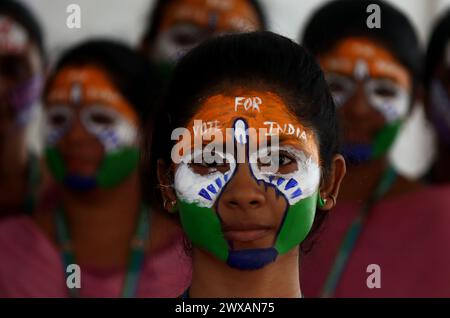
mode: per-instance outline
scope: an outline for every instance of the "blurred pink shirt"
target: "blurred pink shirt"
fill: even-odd
[[[334,297],[450,297],[450,187],[430,187],[396,198],[381,201],[372,211],[368,221],[363,229],[335,292]],[[305,297],[318,297],[331,267],[345,232],[360,208],[357,203],[339,202],[336,209],[332,210],[315,244],[307,255],[303,256],[301,264],[301,286]],[[369,264],[378,264],[381,270],[381,289],[371,289],[367,287],[366,280],[372,272],[366,273]]]
[[[63,266],[60,253],[28,216],[19,216],[4,219],[0,221],[0,297],[68,297]],[[181,234],[176,237],[165,247],[146,257],[139,282],[137,297],[179,297],[189,285],[191,273],[191,263],[189,258],[183,250],[182,238]],[[125,269],[98,270],[81,266],[81,289],[79,293],[81,297],[120,297],[125,273]]]

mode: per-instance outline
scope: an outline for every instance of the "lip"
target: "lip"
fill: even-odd
[[[262,238],[268,234],[270,230],[270,228],[266,226],[259,225],[253,224],[243,224],[241,225],[224,226],[223,231],[224,235],[227,240],[242,242],[249,242],[257,240]]]

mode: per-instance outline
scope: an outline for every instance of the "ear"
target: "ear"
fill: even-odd
[[[327,180],[322,180],[321,188],[319,194],[325,202],[324,206],[319,209],[326,211],[331,209],[335,206],[336,202],[338,196],[341,183],[345,175],[346,171],[346,165],[345,160],[343,156],[338,154],[333,157],[331,166],[331,170]]]
[[[163,207],[166,211],[171,213],[175,210],[177,199],[173,186],[173,172],[170,166],[167,166],[165,162],[161,158],[157,162],[157,175],[162,198],[163,200]]]

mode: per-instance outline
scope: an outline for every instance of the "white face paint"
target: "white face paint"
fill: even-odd
[[[159,62],[175,62],[188,52],[190,50],[205,39],[205,30],[192,24],[178,24],[161,33],[156,39],[156,45],[152,55],[153,59]]]
[[[191,163],[200,161],[197,158],[204,155],[202,150],[198,150],[191,154],[184,156],[175,173],[174,187],[179,198],[188,203],[193,203],[201,207],[211,208],[225,185],[228,183],[236,168],[236,164],[235,159],[232,155],[224,153],[215,153],[218,155],[228,164],[228,169],[220,171],[216,169],[212,168],[210,173],[203,175],[195,172],[191,166]]]
[[[370,105],[384,116],[387,122],[393,122],[406,117],[410,103],[410,95],[407,90],[400,85],[389,79],[377,78],[372,78],[368,77],[364,82],[365,94]],[[351,77],[335,73],[327,73],[326,76],[327,81],[337,107],[343,106],[355,94],[356,88],[356,81]],[[360,67],[359,76],[362,76],[362,67]]]
[[[0,51],[4,53],[19,53],[24,51],[26,47],[29,40],[28,35],[24,27],[23,27],[8,16],[0,15]]]
[[[290,146],[286,146],[275,149],[273,147],[269,158],[265,158],[269,152],[267,147],[249,155],[250,168],[256,180],[265,182],[276,187],[287,199],[289,204],[292,205],[314,194],[318,189],[320,182],[321,170],[317,163],[309,156],[302,151]],[[224,153],[220,154],[224,161],[228,163],[228,169],[220,171],[216,169],[212,168],[212,172],[204,175],[196,173],[190,165],[196,158],[205,154],[200,150],[191,155],[186,155],[182,160],[175,173],[175,180],[174,187],[179,198],[186,202],[195,204],[201,207],[211,208],[215,204],[216,200],[225,186],[233,176],[236,168],[236,161],[233,155]],[[295,168],[287,173],[283,173],[278,169],[275,171],[269,171],[260,165],[261,160],[267,165],[278,166],[269,161],[278,160],[280,165],[280,170],[284,164],[291,164],[291,162],[281,162],[284,160],[292,160]],[[282,153],[288,154],[289,158],[285,155]]]
[[[137,128],[118,112],[106,106],[97,105],[93,105],[80,110],[80,116],[81,122],[86,130],[100,141],[104,147],[106,152],[111,152],[125,146],[131,146],[136,143],[137,135]],[[56,144],[67,132],[70,128],[76,113],[71,107],[64,105],[52,106],[47,112],[46,116],[47,138],[47,144],[51,146]]]
[[[282,146],[277,149],[273,148],[270,153],[268,148],[261,149],[250,155],[250,164],[252,172],[256,179],[275,186],[287,198],[289,205],[293,205],[299,201],[313,195],[318,189],[320,182],[321,170],[317,163],[313,160],[311,156],[307,156],[304,152],[291,146]],[[279,167],[276,171],[268,171],[265,167],[260,165],[260,161],[267,163],[273,160],[278,160],[278,164],[272,165]],[[282,171],[284,165],[293,165],[295,168],[285,173]],[[268,159],[263,157],[269,157]]]

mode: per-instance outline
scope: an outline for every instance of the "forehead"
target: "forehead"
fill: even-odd
[[[261,91],[242,88],[238,88],[226,93],[218,93],[208,97],[200,102],[200,106],[195,114],[187,124],[187,128],[194,132],[195,121],[201,121],[207,127],[213,127],[222,130],[233,127],[234,123],[237,119],[244,119],[247,123],[249,128],[264,129],[268,136],[275,134],[279,136],[281,143],[288,144],[301,147],[310,153],[317,155],[318,152],[316,138],[313,130],[300,120],[286,104],[278,94],[268,91]]]
[[[258,18],[254,8],[247,0],[174,0],[165,9],[163,13],[164,15],[162,22],[162,28],[168,27],[170,24],[180,20],[186,20],[195,21],[201,24],[205,20],[209,20],[209,14],[213,13],[221,15],[226,19],[232,20],[235,15],[244,16],[256,24],[258,22]],[[230,23],[233,21],[227,21]]]
[[[361,68],[363,62],[371,76],[378,77],[391,77],[405,87],[409,88],[412,84],[408,70],[386,49],[382,46],[371,40],[366,38],[356,38],[350,37],[342,40],[329,52],[319,57],[321,64],[326,71],[335,71],[347,74],[353,74],[357,68]]]
[[[49,88],[46,100],[49,105],[56,104],[66,104],[82,108],[90,106],[94,104],[111,107],[137,124],[138,120],[137,115],[134,109],[123,97],[114,85],[106,72],[94,65],[85,65],[83,66],[69,66],[65,67],[58,72],[54,78]]]

